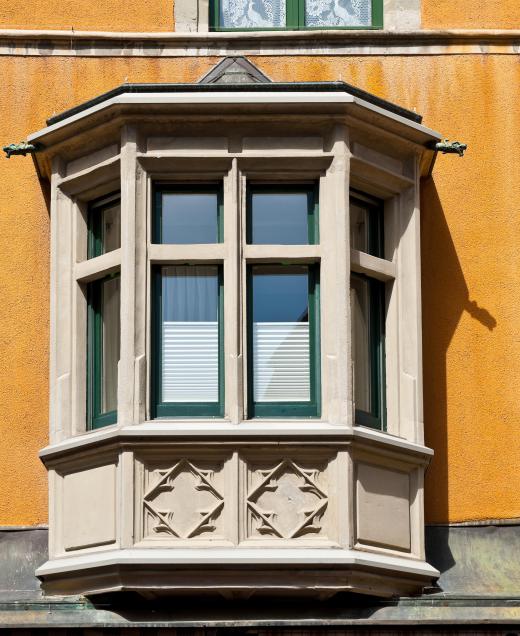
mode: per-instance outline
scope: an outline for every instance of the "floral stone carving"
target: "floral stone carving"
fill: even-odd
[[[323,531],[320,523],[328,504],[328,497],[318,484],[319,470],[299,467],[293,460],[285,459],[272,469],[266,470],[256,470],[255,475],[261,478],[248,496],[247,503],[253,534],[268,535],[279,538],[288,539],[300,537],[309,534],[319,534]]]
[[[221,513],[224,506],[224,498],[218,491],[213,483],[214,471],[200,469],[184,458],[169,469],[160,469],[153,472],[154,476],[159,477],[144,496],[143,503],[149,519],[148,529],[157,534],[165,534],[181,539],[188,539],[206,533],[213,533],[216,529],[216,522]]]

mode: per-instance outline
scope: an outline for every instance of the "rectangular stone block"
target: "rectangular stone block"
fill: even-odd
[[[63,475],[63,546],[66,551],[115,543],[116,539],[116,464],[109,464]]]
[[[410,474],[394,470],[363,463],[356,463],[356,534],[357,542],[364,544],[384,547],[392,549],[410,551],[411,547],[410,518]]]

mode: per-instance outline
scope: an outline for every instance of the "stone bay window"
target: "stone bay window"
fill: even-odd
[[[432,452],[423,445],[421,367],[419,219],[419,181],[434,161],[431,144],[440,138],[414,114],[341,83],[288,85],[264,82],[241,87],[218,82],[212,85],[126,85],[49,121],[48,127],[29,138],[40,147],[35,156],[41,176],[51,181],[52,293],[50,444],[40,453],[50,475],[50,559],[37,571],[47,593],[64,594],[131,590],[148,595],[187,593],[332,595],[340,590],[387,596],[416,592],[438,574],[425,562],[423,535],[423,474]]]

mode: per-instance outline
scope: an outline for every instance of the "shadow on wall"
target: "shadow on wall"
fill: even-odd
[[[463,312],[467,312],[486,329],[492,331],[497,323],[494,317],[474,299],[470,298],[469,293],[433,178],[423,179],[421,186],[421,234],[422,280],[423,346],[424,408],[425,443],[435,451],[435,455],[428,469],[426,479],[426,522],[445,522],[449,520],[448,491],[448,428],[446,355],[451,341]],[[441,552],[450,553],[447,545],[435,547]],[[444,561],[443,568],[448,569],[448,561]]]

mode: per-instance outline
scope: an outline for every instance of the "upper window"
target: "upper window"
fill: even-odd
[[[223,0],[214,0],[211,4],[212,9],[211,24],[214,29],[262,29],[349,28],[382,28],[382,0]]]

